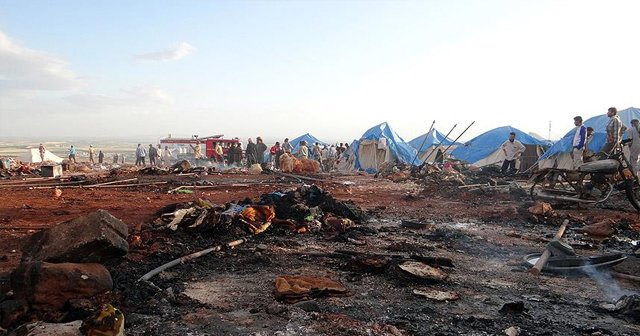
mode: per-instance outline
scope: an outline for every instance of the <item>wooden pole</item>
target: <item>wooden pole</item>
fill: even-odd
[[[551,253],[546,247],[545,250],[534,266],[530,269],[530,273],[536,275],[540,274],[540,273],[548,261],[551,256]],[[569,219],[565,219],[560,228],[554,237],[555,240],[560,240],[563,235],[569,223]]]

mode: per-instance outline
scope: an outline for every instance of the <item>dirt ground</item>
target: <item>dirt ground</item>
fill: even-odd
[[[632,245],[622,237],[637,240],[639,236],[632,228],[640,219],[623,201],[599,207],[560,207],[556,215],[548,218],[532,217],[526,210],[533,202],[525,195],[499,191],[473,192],[442,185],[423,186],[411,181],[397,183],[367,175],[318,176],[322,181],[312,182],[328,191],[337,199],[352,200],[369,213],[369,219],[342,234],[318,232],[296,234],[279,230],[268,230],[234,249],[214,253],[163,272],[152,280],[156,287],[135,281],[144,273],[175,258],[225,241],[225,237],[182,231],[170,232],[150,230],[158,209],[171,203],[192,201],[201,198],[219,204],[301,186],[298,180],[271,175],[212,175],[202,178],[214,185],[208,189],[195,189],[193,194],[167,194],[168,190],[194,178],[169,175],[142,177],[147,181],[169,181],[167,185],[132,188],[65,188],[60,199],[53,198],[51,189],[10,188],[2,190],[0,210],[0,280],[6,285],[9,272],[18,264],[25,238],[36,231],[99,209],[105,209],[129,225],[131,235],[141,236],[142,243],[132,248],[122,261],[109,266],[116,286],[108,298],[126,314],[126,335],[506,335],[505,330],[514,326],[524,335],[640,335],[640,326],[604,310],[601,305],[618,299],[622,294],[638,292],[640,284],[611,278],[545,274],[533,276],[523,262],[524,255],[542,251],[564,218],[570,219],[571,225],[565,236],[580,255],[593,255],[618,251],[630,253]],[[330,256],[335,250],[392,255],[418,254],[452,259],[454,267],[442,267],[449,276],[444,282],[426,284],[408,280],[389,270],[381,272],[363,272],[346,259]],[[278,303],[274,296],[274,278],[286,274],[328,277],[345,285],[350,290],[347,296],[317,298],[297,304]],[[577,232],[577,227],[611,217],[620,224],[617,238],[593,242]],[[459,301],[437,302],[412,294],[413,290],[428,287],[459,293]],[[640,276],[640,263],[634,254],[615,270]],[[428,229],[410,229],[400,225],[403,219],[434,223]],[[525,310],[515,313],[500,313],[503,304],[522,302]]]

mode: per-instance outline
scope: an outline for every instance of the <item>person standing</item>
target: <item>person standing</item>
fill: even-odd
[[[100,149],[98,156],[98,163],[101,164],[103,163],[104,159],[104,154]]]
[[[297,153],[297,157],[300,158],[308,159],[309,157],[309,150],[307,146],[306,141],[302,140],[304,141],[300,141],[300,143],[299,148]]]
[[[42,162],[46,161],[45,160],[45,156],[46,150],[45,146],[41,143],[39,146],[39,153],[41,161]]]
[[[587,127],[586,130],[586,137],[583,154],[583,162],[588,162],[593,160],[595,156],[595,153],[589,149],[589,145],[591,141],[593,138],[594,129],[591,127]]]
[[[89,161],[93,164],[95,164],[95,158],[94,160],[95,154],[95,149],[91,144],[89,147]]]
[[[289,143],[289,139],[287,138],[285,138],[283,143],[282,145],[282,149],[284,152],[285,153],[291,154],[293,149],[293,146]]]
[[[138,144],[136,151],[136,166],[146,166],[145,160],[146,154],[147,154],[145,149],[142,146],[141,148],[141,144]]]
[[[627,137],[631,140],[630,151],[630,156],[629,161],[631,165],[632,170],[637,176],[638,172],[638,160],[640,156],[640,128],[639,126],[640,122],[636,118],[631,121],[631,127],[627,131]]]
[[[73,145],[71,145],[71,147],[69,149],[69,159],[70,163],[72,161],[75,163],[77,163],[76,158],[76,154],[77,152]]]
[[[250,137],[248,141],[245,154],[246,154],[247,166],[250,167],[254,164],[258,162],[257,159],[257,150],[256,143],[255,145]]]
[[[219,142],[215,144],[215,151],[216,161],[222,164],[224,163],[224,152],[221,144]]]
[[[155,166],[156,164],[156,159],[158,155],[157,149],[151,144],[149,144],[149,148],[148,153],[150,166]]]
[[[279,169],[279,159],[281,155],[283,152],[282,150],[279,142],[277,142],[270,148],[271,159],[273,162],[273,167],[277,169]]]
[[[614,148],[615,148],[620,144],[621,136],[625,130],[625,128],[617,114],[617,109],[614,107],[610,107],[607,112],[607,116],[610,118],[609,122],[606,127],[607,139],[605,144],[600,151],[608,154],[612,152]]]
[[[260,136],[256,138],[256,159],[257,163],[261,164],[261,165],[265,163],[264,156],[265,153],[267,149],[267,147],[264,143],[261,137]]]
[[[320,166],[323,171],[323,164],[322,153],[319,144],[316,142],[313,147],[313,153],[314,159],[320,163]]]
[[[503,175],[508,173],[511,174],[515,173],[517,171],[516,166],[516,161],[521,155],[525,150],[525,146],[519,141],[515,140],[516,136],[515,132],[510,132],[509,139],[503,143],[501,147],[505,156],[501,169]]]
[[[574,119],[574,125],[576,126],[576,130],[574,135],[572,147],[573,165],[573,169],[576,170],[579,166],[583,164],[583,158],[586,141],[586,135],[587,131],[585,126],[583,124],[583,120],[581,116],[575,116]]]
[[[113,164],[117,164],[118,162],[118,160],[119,158],[117,153],[115,153],[113,157]]]
[[[190,144],[190,147],[193,149],[194,153],[194,158],[196,162],[196,163],[202,158],[201,149],[201,144],[199,140],[197,140],[195,146]]]
[[[159,167],[162,161],[162,153],[163,151],[160,143],[159,145],[158,143],[157,148],[157,159],[158,165]]]
[[[162,164],[164,167],[168,166],[171,160],[171,152],[168,147],[169,146],[165,146],[164,150],[163,150],[161,158]]]

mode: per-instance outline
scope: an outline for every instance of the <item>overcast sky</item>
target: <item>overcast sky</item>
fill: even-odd
[[[434,118],[443,134],[457,122],[459,132],[475,119],[476,123],[464,140],[495,127],[509,125],[546,136],[552,120],[552,138],[559,138],[571,127],[573,115],[592,116],[605,113],[608,107],[640,107],[640,23],[640,1],[480,1],[202,1],[18,1],[0,0],[0,136],[42,136],[42,141],[81,136],[89,138],[103,136],[143,138],[193,134],[275,138],[292,137],[309,132],[326,141],[355,139],[374,124],[386,121],[407,141],[426,131]]]

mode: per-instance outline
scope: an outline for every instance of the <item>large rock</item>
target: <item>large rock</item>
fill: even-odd
[[[127,241],[128,231],[127,225],[104,210],[99,210],[93,213],[65,222],[56,225],[49,229],[41,231],[31,236],[24,249],[22,262],[31,262],[35,261],[83,263],[88,262],[101,262],[128,254],[128,245]]]
[[[34,262],[21,265],[11,273],[11,285],[16,297],[20,299],[26,299],[34,310],[49,310],[53,311],[62,309],[69,300],[88,298],[112,290],[113,282],[109,272],[103,265],[94,263],[82,264],[76,264],[68,263],[54,264],[42,262]]]
[[[28,303],[24,300],[7,300],[0,303],[0,327],[6,328],[12,325],[27,313],[28,309]]]

